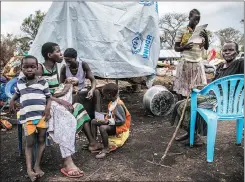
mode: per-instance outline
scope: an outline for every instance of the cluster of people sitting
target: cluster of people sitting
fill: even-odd
[[[119,96],[119,89],[117,84],[111,83],[106,84],[102,90],[103,97],[109,102],[108,111],[105,115],[104,119],[95,119],[95,112],[101,112],[101,98],[100,91],[96,89],[96,81],[87,63],[77,59],[77,51],[72,48],[66,49],[63,55],[58,44],[50,42],[46,42],[42,47],[41,53],[45,60],[43,64],[38,63],[37,58],[31,55],[25,56],[21,61],[21,73],[18,80],[15,93],[10,102],[10,110],[15,112],[15,100],[20,99],[20,123],[22,124],[26,138],[26,146],[25,148],[27,171],[29,178],[33,181],[45,175],[40,166],[41,159],[45,148],[45,143],[46,131],[53,141],[59,145],[62,157],[64,159],[63,166],[61,173],[68,177],[80,177],[84,175],[83,171],[76,166],[72,160],[72,156],[75,152],[75,143],[76,135],[82,130],[87,138],[89,143],[86,148],[92,152],[98,152],[95,158],[104,158],[110,152],[108,136],[118,136],[123,133],[129,131],[131,119],[130,114],[125,105]],[[37,155],[34,167],[32,165],[32,153],[34,148],[34,144],[36,131],[38,136],[38,148]],[[61,69],[59,78],[57,67],[57,63],[61,63],[64,59],[66,63]],[[91,80],[91,89],[85,88],[85,78]],[[97,129],[99,129],[102,141],[102,144],[97,141]],[[87,112],[84,106],[86,103],[91,113]]]

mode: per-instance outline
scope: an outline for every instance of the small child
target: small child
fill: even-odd
[[[71,86],[73,89],[73,93],[76,94],[77,94],[78,90],[78,82],[79,82],[77,78],[75,77],[70,77],[68,78],[67,78],[63,84],[59,84],[61,85],[55,90],[54,95],[56,97],[60,97],[61,95],[63,96],[64,94],[62,93],[66,93],[70,90]]]
[[[34,56],[28,55],[21,60],[21,69],[24,75],[24,76],[19,79],[17,83],[16,93],[15,93],[10,102],[10,111],[15,111],[15,100],[20,98],[20,122],[23,126],[26,138],[26,146],[25,150],[26,158],[27,172],[30,179],[34,181],[38,178],[43,176],[44,172],[41,170],[40,165],[41,160],[45,147],[45,142],[46,130],[48,126],[45,120],[48,120],[50,117],[50,106],[51,102],[50,97],[51,95],[49,90],[48,83],[42,78],[35,76],[38,68],[38,61]],[[38,132],[38,147],[37,156],[34,168],[32,168],[32,155],[34,144],[35,139],[35,135],[36,129]]]
[[[95,119],[90,123],[92,123],[93,135],[96,131],[98,125],[99,129],[104,147],[102,151],[98,154],[97,153],[96,158],[104,158],[110,151],[109,152],[109,147],[108,136],[118,135],[129,130],[131,121],[131,116],[129,112],[123,102],[119,97],[119,90],[117,85],[113,83],[108,84],[103,87],[102,92],[106,100],[110,101],[109,105],[108,106],[108,111],[103,122]]]

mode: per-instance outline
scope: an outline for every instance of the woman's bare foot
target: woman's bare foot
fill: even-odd
[[[37,177],[41,178],[45,173],[42,171],[40,167],[36,167],[35,165],[34,170],[36,174],[37,172],[38,176]]]
[[[36,181],[38,174],[36,173],[32,170],[28,170],[27,172],[28,176],[32,182]]]

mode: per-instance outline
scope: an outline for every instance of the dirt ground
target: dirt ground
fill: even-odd
[[[168,155],[162,163],[164,166],[157,166],[148,161],[154,161],[158,162],[162,156],[173,133],[175,128],[170,125],[169,121],[171,117],[157,117],[153,116],[144,109],[142,102],[145,90],[140,93],[132,93],[122,92],[121,96],[132,115],[132,123],[130,137],[123,147],[109,154],[105,159],[101,160],[95,159],[95,155],[81,148],[82,144],[86,144],[87,142],[83,135],[77,142],[77,152],[73,157],[75,162],[85,173],[84,177],[77,179],[72,179],[64,177],[59,171],[62,165],[61,156],[58,146],[54,144],[46,148],[42,163],[42,166],[45,173],[44,177],[40,181],[213,181],[231,182],[244,180],[244,145],[240,146],[235,146],[235,122],[220,122],[218,126],[218,133],[215,148],[215,159],[213,163],[206,163],[206,146],[195,148],[191,148],[183,143],[174,142],[170,150]],[[1,174],[1,181],[29,181],[26,177],[25,157],[18,157],[17,138],[17,128],[16,124],[11,131],[1,131],[1,164],[0,168]],[[179,134],[184,133],[181,130]]]

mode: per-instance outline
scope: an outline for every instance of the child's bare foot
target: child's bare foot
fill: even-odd
[[[97,159],[101,159],[105,157],[110,151],[108,147],[107,149],[104,149],[98,154],[96,156]]]
[[[99,143],[94,143],[96,144],[90,144],[89,147],[89,151],[93,152],[92,151],[102,150],[103,149],[103,145]]]
[[[45,173],[42,171],[40,167],[34,167],[35,174],[36,172],[38,176],[37,177],[41,178]]]
[[[27,172],[28,176],[32,182],[36,181],[38,174],[36,173],[32,170],[28,171]]]

